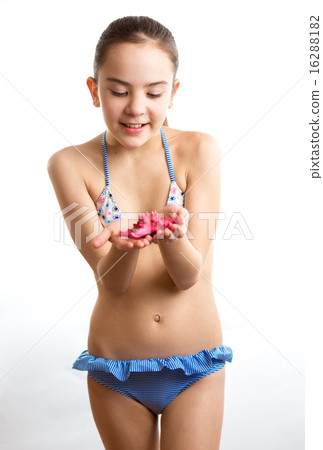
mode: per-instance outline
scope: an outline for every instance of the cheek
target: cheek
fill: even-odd
[[[154,108],[152,108],[152,109],[156,115],[157,116],[166,114],[165,113],[165,111],[167,111],[169,104],[169,100],[170,99],[166,98],[161,101],[155,104]]]
[[[116,99],[110,97],[109,99],[103,99],[102,104],[102,108],[106,111],[112,116],[117,116],[123,108],[122,103]]]

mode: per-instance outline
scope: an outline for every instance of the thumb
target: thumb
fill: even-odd
[[[99,248],[103,246],[110,238],[111,236],[111,231],[110,231],[107,226],[106,228],[104,228],[100,234],[94,239],[92,244],[94,248]]]

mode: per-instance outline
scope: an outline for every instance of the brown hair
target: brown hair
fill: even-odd
[[[179,64],[177,47],[173,35],[167,28],[157,21],[147,16],[128,16],[118,19],[110,23],[108,27],[102,33],[96,47],[94,61],[93,65],[94,77],[96,84],[98,83],[98,72],[100,68],[104,63],[108,48],[115,44],[124,43],[143,43],[151,41],[167,53],[173,63],[174,79],[175,79]],[[164,121],[163,125],[168,126],[167,116]]]

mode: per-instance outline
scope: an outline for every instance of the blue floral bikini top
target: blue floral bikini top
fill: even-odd
[[[113,220],[123,217],[122,214],[115,201],[109,187],[109,177],[106,145],[105,141],[106,131],[105,131],[102,138],[103,154],[105,173],[106,185],[99,197],[96,203],[98,214],[103,225],[105,226]],[[166,205],[175,204],[179,206],[184,206],[184,194],[176,183],[173,171],[168,145],[162,128],[160,128],[160,132],[162,138],[166,156],[171,183],[168,198]]]

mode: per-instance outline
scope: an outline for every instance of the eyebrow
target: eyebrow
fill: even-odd
[[[126,86],[130,86],[130,83],[127,82],[113,77],[109,77],[105,79],[107,80],[105,81],[109,81],[116,82],[122,84]],[[163,84],[167,85],[169,83],[166,81],[156,81],[158,82],[154,82],[146,84],[144,87],[149,87],[154,86],[159,84]]]

